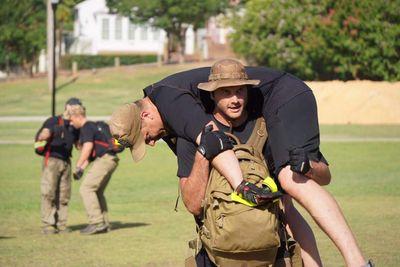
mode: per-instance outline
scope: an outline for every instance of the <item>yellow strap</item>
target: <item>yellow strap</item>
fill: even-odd
[[[271,192],[273,193],[278,191],[278,188],[275,182],[272,178],[268,176],[267,178],[263,180],[262,184],[263,184],[270,188]]]
[[[232,201],[234,201],[248,206],[253,207],[257,205],[253,203],[246,200],[239,196],[236,192],[232,192],[230,195]]]
[[[253,203],[246,200],[239,196],[236,192],[232,192],[230,195],[232,201],[234,201],[248,206],[253,207],[257,205]],[[272,178],[271,177],[267,177],[267,178],[263,180],[262,184],[266,185],[271,191],[273,193],[278,191],[278,188],[276,184]],[[275,202],[280,200],[278,199],[277,199],[273,201]]]
[[[42,140],[44,141],[38,141],[34,143],[34,148],[37,149],[37,148],[46,146],[47,142],[48,141]]]

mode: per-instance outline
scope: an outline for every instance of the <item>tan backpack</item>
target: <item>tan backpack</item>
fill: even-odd
[[[278,223],[277,216],[280,205],[276,201],[263,206],[251,207],[236,202],[231,199],[231,194],[233,190],[226,178],[220,175],[216,169],[212,169],[210,173],[210,178],[207,187],[203,204],[203,224],[199,230],[200,239],[210,258],[217,266],[273,266],[275,259],[277,250],[280,244],[280,239],[278,233]],[[265,178],[269,177],[269,172],[262,153],[262,150],[267,138],[267,133],[264,118],[259,118],[247,143],[242,145],[237,139],[233,149],[239,161],[243,176],[247,180],[259,186]]]

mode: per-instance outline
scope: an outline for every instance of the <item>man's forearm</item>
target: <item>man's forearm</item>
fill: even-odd
[[[331,176],[329,168],[325,163],[312,161],[311,164],[312,167],[309,172],[305,173],[307,177],[314,180],[315,181],[320,185],[327,185],[329,184],[331,180]]]
[[[188,211],[197,216],[201,214],[201,203],[204,197],[208,181],[209,175],[209,161],[202,156],[199,152],[196,152],[195,158],[192,170],[189,177],[184,177],[180,179],[180,185],[182,196],[183,201]]]
[[[82,168],[83,169],[88,165],[87,162],[91,153],[92,153],[93,145],[93,143],[91,142],[85,142],[82,147],[81,153],[79,158],[76,164],[77,169],[78,168]]]

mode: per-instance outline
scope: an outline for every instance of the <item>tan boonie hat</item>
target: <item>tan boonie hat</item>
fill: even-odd
[[[258,85],[260,82],[260,80],[249,80],[244,67],[239,61],[232,59],[225,59],[215,62],[211,69],[210,74],[207,82],[198,84],[198,88],[203,90],[212,92],[219,88],[224,87],[238,86],[245,85]]]
[[[145,155],[145,141],[140,131],[141,127],[140,109],[134,102],[129,104],[125,104],[120,107],[115,111],[113,113],[109,122],[110,128],[111,133],[113,137],[117,139],[120,144],[126,147],[130,148],[133,160],[136,162],[140,161]]]
[[[86,111],[84,106],[80,105],[66,105],[65,110],[63,114],[63,117],[68,120],[70,119],[72,115],[79,115],[86,116]]]

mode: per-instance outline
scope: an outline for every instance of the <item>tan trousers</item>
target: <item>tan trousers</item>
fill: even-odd
[[[67,221],[68,211],[68,204],[71,194],[71,163],[60,159],[50,157],[48,159],[47,166],[43,160],[41,186],[41,220],[45,226],[56,226],[59,228],[65,227]]]
[[[116,168],[118,164],[118,157],[106,154],[101,157],[94,160],[92,166],[84,178],[80,188],[80,193],[88,216],[89,224],[95,224],[103,222],[109,225],[107,214],[108,210],[106,200],[104,196],[104,192],[107,185],[110,179],[112,174]]]

